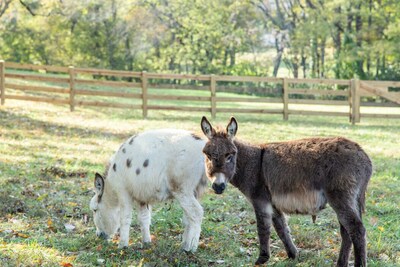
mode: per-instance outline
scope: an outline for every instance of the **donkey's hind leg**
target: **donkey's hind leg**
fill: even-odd
[[[138,205],[138,219],[140,226],[142,237],[142,241],[144,244],[152,242],[151,241],[150,229],[151,219],[151,205],[142,203]]]
[[[366,266],[366,231],[360,215],[360,208],[357,201],[351,196],[341,194],[341,192],[334,192],[333,194],[329,194],[328,199],[329,203],[337,214],[338,219],[341,225],[342,243],[342,246],[339,257],[338,266],[347,266],[346,257],[348,260],[349,246],[350,248],[349,239],[350,239],[354,247],[354,256],[355,260],[354,267]],[[345,233],[342,229],[343,226]]]
[[[290,230],[286,222],[286,220],[284,214],[279,210],[277,210],[274,206],[274,212],[272,218],[273,225],[279,237],[282,241],[285,247],[285,249],[289,258],[295,259],[297,254],[297,250],[293,242],[290,234]]]
[[[342,267],[348,266],[348,262],[351,249],[352,243],[350,236],[344,226],[340,223],[340,231],[342,239],[338,262],[337,261],[337,266]]]
[[[182,245],[182,249],[186,251],[191,251],[193,252],[197,250],[201,229],[201,224],[203,217],[203,209],[200,204],[194,196],[193,194],[176,193],[174,196],[180,204],[184,212],[185,229],[183,234],[182,241],[183,241]]]

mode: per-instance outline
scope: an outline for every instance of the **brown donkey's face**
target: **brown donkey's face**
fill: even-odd
[[[236,159],[237,149],[233,142],[233,139],[237,131],[237,121],[232,117],[225,131],[215,131],[205,117],[202,117],[201,126],[203,132],[207,137],[209,139],[204,148],[203,151],[206,157],[205,163],[206,173],[212,183],[212,187],[215,193],[220,194],[224,191],[229,181],[235,173],[236,167]]]

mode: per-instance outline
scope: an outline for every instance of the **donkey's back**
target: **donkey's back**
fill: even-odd
[[[128,189],[131,195],[136,201],[148,204],[165,200],[172,197],[172,194],[179,191],[192,192],[203,189],[206,181],[204,166],[204,158],[201,151],[205,142],[189,132],[184,130],[166,129],[159,129],[145,132],[132,137],[122,144],[110,163],[109,179],[114,181],[116,186],[121,185],[121,189]],[[202,186],[198,185],[202,182]]]

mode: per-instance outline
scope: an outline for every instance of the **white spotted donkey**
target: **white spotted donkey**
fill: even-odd
[[[207,185],[207,180],[204,167],[204,158],[202,150],[206,142],[190,132],[181,130],[164,129],[144,132],[130,138],[122,144],[120,148],[110,160],[107,172],[104,178],[96,172],[94,183],[95,187],[95,194],[90,203],[90,207],[93,213],[97,236],[107,238],[120,231],[119,248],[128,247],[129,239],[129,233],[132,216],[133,205],[137,207],[143,242],[147,243],[151,242],[150,232],[151,212],[151,204],[158,202],[163,202],[174,197],[179,202],[184,212],[184,228],[182,250],[194,252],[197,248],[200,235],[203,210],[197,199],[203,192]]]

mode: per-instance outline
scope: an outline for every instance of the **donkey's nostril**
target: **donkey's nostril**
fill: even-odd
[[[226,184],[225,183],[219,184],[213,183],[212,186],[212,188],[216,194],[222,194],[226,187]]]
[[[225,190],[226,186],[225,183],[222,183],[220,186],[220,188],[222,191]]]
[[[217,184],[213,183],[212,185],[212,189],[215,191],[217,187]]]

